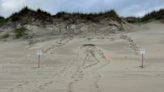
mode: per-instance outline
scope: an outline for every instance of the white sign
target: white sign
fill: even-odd
[[[42,50],[37,50],[37,55],[42,55]]]
[[[140,54],[145,54],[145,49],[140,49]]]

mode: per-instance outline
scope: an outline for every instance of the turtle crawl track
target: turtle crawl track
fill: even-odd
[[[93,45],[83,45],[80,49],[72,63],[68,67],[64,68],[63,77],[69,77],[74,78],[74,80],[70,82],[69,81],[68,88],[68,92],[100,92],[102,91],[99,88],[98,82],[101,78],[101,75],[95,70],[102,68],[108,64],[109,64],[110,61],[106,59],[102,51],[97,47]],[[92,79],[87,82],[88,84],[83,85],[88,79],[91,75]]]

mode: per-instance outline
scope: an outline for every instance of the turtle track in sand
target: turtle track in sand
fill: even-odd
[[[71,66],[68,67],[70,68],[64,68],[68,71],[64,72],[67,74],[63,76],[65,76],[69,73],[67,72],[73,71],[70,73],[72,73],[70,77],[75,79],[73,81],[69,82],[68,87],[68,92],[84,92],[82,91],[89,92],[101,92],[101,90],[99,88],[98,81],[101,79],[101,75],[95,70],[102,68],[108,64],[109,64],[110,61],[106,59],[103,53],[99,48],[92,44],[86,44],[81,47],[74,61],[75,62],[72,62]],[[89,76],[91,76],[93,77],[87,85],[83,86],[82,87],[83,83],[87,82]]]

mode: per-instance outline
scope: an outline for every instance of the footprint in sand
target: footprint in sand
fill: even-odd
[[[110,40],[111,41],[112,41],[116,40],[112,37]]]

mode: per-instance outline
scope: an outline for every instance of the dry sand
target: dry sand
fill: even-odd
[[[99,35],[90,35],[91,40],[88,40],[88,37],[80,36],[74,36],[76,37],[61,40],[61,36],[41,36],[40,39],[48,39],[50,40],[41,41],[29,47],[27,41],[19,40],[14,41],[0,42],[0,92],[164,92],[164,38],[164,26],[158,22],[154,22],[152,23],[144,24],[140,26],[135,26],[131,32],[125,33],[120,32],[109,36]],[[35,52],[39,49],[43,50],[43,54],[41,57],[41,67],[37,69],[38,57]],[[141,56],[139,52],[140,49],[145,49],[146,53],[144,56],[144,68],[141,68]],[[96,46],[82,46],[85,44],[93,44]]]

